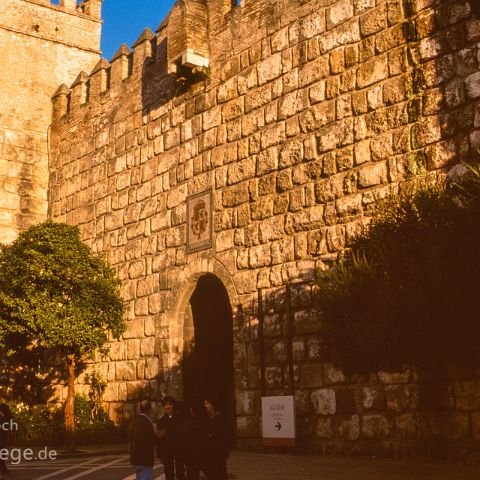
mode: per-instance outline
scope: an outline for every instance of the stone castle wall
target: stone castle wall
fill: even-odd
[[[303,446],[324,452],[401,453],[445,448],[457,453],[480,437],[479,383],[460,374],[435,410],[429,401],[429,385],[419,385],[416,372],[372,374],[369,378],[349,378],[324,360],[321,316],[313,308],[315,270],[326,268],[349,239],[364,228],[377,201],[412,179],[437,177],[458,161],[469,159],[480,142],[478,108],[480,93],[479,53],[480,23],[470,2],[430,0],[244,0],[238,8],[223,0],[179,1],[156,35],[146,30],[130,52],[124,45],[109,63],[104,60],[90,77],[83,77],[70,89],[64,86],[54,98],[55,117],[52,130],[48,213],[53,219],[79,225],[85,241],[108,257],[123,283],[122,293],[128,305],[128,329],[121,342],[113,342],[109,360],[97,363],[108,382],[106,397],[112,418],[131,416],[134,400],[145,393],[158,400],[165,392],[181,395],[180,363],[184,346],[184,326],[188,300],[200,275],[209,272],[223,280],[234,311],[235,384],[237,407],[237,434],[241,445],[258,446],[261,390],[258,295],[262,288],[266,394],[272,395],[290,392],[287,360],[290,349],[286,288],[290,284],[293,327],[292,351],[299,434]],[[212,248],[188,254],[186,250],[186,201],[189,196],[212,189],[214,223]],[[207,56],[203,39],[208,38],[209,68],[194,74],[175,63],[184,47]],[[199,35],[178,38],[188,27],[194,21]]]
[[[99,58],[101,20],[99,16],[93,17],[89,14],[78,12],[73,4],[52,5],[49,0],[3,0],[0,12],[0,63],[2,67],[2,87],[0,91],[0,150],[1,154],[0,177],[0,242],[8,242],[16,238],[18,231],[47,217],[48,164],[47,132],[52,120],[51,96],[62,82],[71,83],[82,69],[91,70]],[[89,6],[99,0],[91,0],[84,5]]]

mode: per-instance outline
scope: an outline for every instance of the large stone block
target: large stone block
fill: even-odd
[[[268,57],[257,66],[257,71],[259,84],[262,85],[271,81],[280,76],[282,72],[282,60],[280,54],[276,54]]]
[[[310,398],[316,412],[321,415],[332,415],[336,413],[336,400],[335,391],[332,389],[317,389],[312,392]]]
[[[386,438],[390,436],[393,430],[393,424],[391,420],[387,417],[383,415],[364,415],[362,418],[362,435],[369,438]]]
[[[316,434],[319,438],[326,439],[333,438],[334,434],[332,422],[332,419],[329,417],[325,418],[319,418],[317,421],[317,425]]]
[[[257,416],[249,415],[245,415],[236,417],[237,435],[242,438],[257,437],[259,434],[259,422]]]
[[[360,40],[360,31],[358,19],[352,19],[325,33],[319,37],[319,45],[321,53],[327,52],[339,46],[353,43]]]
[[[323,373],[322,366],[320,362],[316,363],[305,363],[300,366],[300,388],[317,388],[323,386]]]
[[[143,319],[135,319],[127,322],[127,328],[123,335],[123,339],[140,338],[144,338],[144,323],[145,323]]]
[[[399,435],[403,438],[414,439],[417,434],[417,423],[416,414],[411,413],[401,415],[396,418],[396,429]]]
[[[455,406],[459,409],[465,411],[469,411],[480,410],[480,381],[466,381],[462,382],[458,382],[454,384],[454,390]]]
[[[462,439],[466,438],[470,431],[469,415],[465,413],[453,412],[445,413],[442,417],[442,426],[445,436],[449,440],[455,440]]]
[[[382,162],[378,162],[364,165],[359,169],[358,178],[358,184],[360,188],[365,188],[381,184],[387,182],[388,178],[387,167],[386,163]]]
[[[316,36],[324,32],[325,28],[325,15],[323,9],[320,8],[315,10],[310,14],[303,18],[300,24],[300,30],[299,34],[302,39],[308,39]]]
[[[123,362],[117,362],[116,367],[116,380],[123,381],[131,381],[136,379],[136,361],[125,361]]]
[[[361,35],[365,37],[379,32],[387,27],[387,15],[386,4],[382,3],[378,8],[363,15],[360,19],[360,29]]]
[[[357,74],[357,85],[360,89],[383,80],[388,77],[388,66],[386,57],[382,57],[378,58],[377,57],[359,66]]]
[[[134,339],[132,340],[128,340],[125,342],[126,346],[126,356],[127,360],[135,360],[139,358],[140,354],[140,340]]]
[[[387,405],[389,409],[399,412],[407,410],[414,410],[418,407],[419,393],[419,389],[417,385],[395,385],[391,386],[386,386],[385,390]]]
[[[362,388],[361,393],[363,407],[365,410],[380,411],[384,410],[385,404],[385,397],[383,388],[376,386],[366,386]]]
[[[330,71],[329,66],[329,55],[324,55],[308,63],[304,66],[300,68],[298,76],[299,87],[304,87],[318,81],[320,79],[327,77]]]
[[[359,415],[352,415],[350,416],[340,416],[335,419],[335,429],[337,430],[340,437],[351,441],[355,441],[359,439],[360,435],[361,427],[361,421]]]
[[[145,361],[145,379],[153,379],[157,377],[159,373],[159,361],[158,357],[148,357]]]

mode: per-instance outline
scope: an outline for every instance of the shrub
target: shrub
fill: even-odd
[[[18,426],[18,430],[12,430],[10,442],[17,444],[57,444],[64,440],[64,428],[62,414],[58,407],[53,404],[33,405],[27,405],[21,402],[8,402],[10,408],[12,412],[14,420]]]
[[[65,406],[52,403],[37,405],[27,405],[21,402],[8,402],[12,412],[14,420],[18,425],[18,430],[11,432],[11,443],[25,445],[47,445],[64,444],[66,439],[65,425],[63,420]],[[74,406],[77,440],[79,444],[104,443],[102,442],[125,440],[125,433],[123,429],[114,425],[103,408],[93,404],[90,399],[82,395],[76,395]]]
[[[480,210],[479,206],[480,176],[477,168],[470,167],[470,174],[461,186],[442,183],[406,191],[387,200],[381,205],[366,234],[354,240],[347,252],[340,257],[332,269],[319,275],[319,306],[326,318],[328,326],[328,340],[335,363],[349,372],[364,373],[381,369],[399,370],[412,365],[433,371],[452,365],[460,366],[478,364],[480,360],[480,323],[478,319],[480,308],[477,277],[480,270]]]

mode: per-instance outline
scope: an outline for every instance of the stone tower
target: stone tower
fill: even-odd
[[[60,0],[56,6],[48,0],[3,0],[0,12],[0,63],[2,67],[0,97],[0,242],[9,242],[15,239],[20,230],[46,218],[47,212],[48,164],[49,159],[48,140],[52,111],[50,98],[61,83],[71,84],[81,70],[90,71],[98,61],[100,52],[101,16],[101,0],[86,0],[80,4],[73,0]]]

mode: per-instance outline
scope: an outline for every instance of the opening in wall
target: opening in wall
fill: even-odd
[[[183,370],[183,383],[184,401],[188,402],[195,398],[203,399],[212,398],[216,400],[221,411],[227,419],[233,431],[235,427],[235,411],[233,349],[233,318],[228,294],[222,282],[215,276],[211,274],[205,274],[199,279],[196,287],[190,299],[190,305],[185,314],[184,338],[186,342],[184,349]]]
[[[90,97],[91,85],[90,79],[86,81],[85,86],[85,96],[84,103],[88,103],[90,101]]]
[[[105,89],[108,90],[110,89],[111,85],[111,67],[107,69],[106,70],[105,85]]]
[[[129,54],[127,58],[128,62],[127,67],[127,78],[131,76],[132,76],[133,72],[133,52]]]

